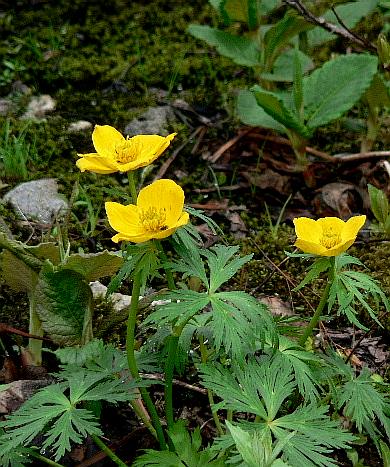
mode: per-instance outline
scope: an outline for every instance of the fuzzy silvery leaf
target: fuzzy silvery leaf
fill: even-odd
[[[327,62],[320,68],[314,71],[309,77],[305,77],[303,82],[304,86],[304,115],[307,128],[312,131],[318,127],[327,124],[340,117],[354,105],[362,96],[369,87],[377,70],[378,61],[377,57],[366,54],[350,54],[341,56]]]
[[[51,338],[56,344],[72,346],[82,343],[91,336],[92,291],[83,276],[76,272],[71,270],[55,270],[49,262],[46,262],[39,275],[38,282],[34,292],[34,302],[35,310],[41,321],[43,329]]]
[[[83,276],[87,282],[96,281],[103,277],[111,276],[116,273],[118,269],[122,266],[124,261],[122,257],[106,250],[102,252],[86,254],[73,254],[68,257],[65,263],[62,267],[64,269],[69,269],[77,272]]]
[[[191,24],[187,29],[190,34],[199,39],[203,40],[208,44],[216,47],[218,52],[222,55],[231,59],[237,64],[250,67],[259,65],[260,61],[260,53],[254,40],[243,36],[233,35],[217,29],[202,25]]]
[[[274,119],[287,128],[294,131],[303,137],[310,137],[311,133],[300,120],[296,114],[287,106],[284,97],[279,94],[265,90],[256,84],[251,90],[252,90],[256,98],[257,103]]]
[[[284,133],[286,129],[284,126],[273,118],[258,104],[254,94],[248,90],[240,90],[236,103],[236,109],[237,115],[242,122],[247,125],[273,129],[282,133]]]
[[[276,59],[282,50],[286,48],[286,46],[290,44],[292,38],[310,27],[307,22],[301,17],[297,15],[291,14],[288,12],[282,19],[269,28],[264,36],[264,63],[266,64],[267,70],[271,70]]]

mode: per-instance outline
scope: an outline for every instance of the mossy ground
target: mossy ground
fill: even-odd
[[[128,2],[95,0],[90,2],[81,1],[35,2],[25,0],[16,3],[0,17],[0,52],[6,62],[14,64],[10,79],[4,72],[0,80],[2,95],[11,95],[17,109],[16,116],[11,117],[11,130],[16,136],[25,123],[18,119],[25,110],[30,96],[12,92],[12,82],[19,80],[29,87],[33,95],[49,93],[57,102],[56,111],[41,122],[32,122],[28,130],[28,141],[34,144],[38,157],[28,163],[31,178],[53,176],[59,179],[62,191],[69,197],[76,182],[85,189],[93,211],[97,213],[106,197],[126,195],[125,179],[122,175],[102,176],[79,172],[75,166],[76,154],[92,150],[89,132],[72,134],[66,131],[70,122],[82,119],[95,124],[109,124],[122,130],[129,121],[150,106],[160,102],[156,89],[166,91],[165,103],[177,97],[183,98],[202,113],[209,115],[222,111],[233,118],[234,89],[252,84],[255,78],[251,69],[243,69],[217,54],[188,34],[185,29],[192,22],[215,25],[220,21],[211,7],[203,0],[190,2],[153,0]],[[276,264],[284,257],[284,250],[290,248],[294,237],[291,228],[281,227],[278,239],[272,240],[259,210],[250,213],[245,220],[252,231],[251,239],[243,242],[243,251],[253,251],[254,245],[264,250]],[[93,232],[88,227],[88,210],[83,206],[76,206],[71,221],[71,237],[74,241],[73,247],[94,251],[108,245],[110,234],[102,220]],[[189,201],[200,202],[203,196],[191,193],[192,189],[213,181],[206,162],[190,153],[190,147],[183,150],[174,166],[189,174],[181,180]],[[358,137],[340,121],[318,133],[315,142],[330,153],[358,150]],[[363,259],[383,284],[385,289],[389,289],[386,264],[387,247],[381,243],[373,243],[364,250]],[[239,283],[250,289],[263,280],[269,271],[269,264],[258,248],[252,268],[246,268]],[[233,134],[234,119],[221,128],[208,131],[208,139],[222,142]],[[276,272],[261,292],[271,294],[285,289],[285,279]],[[285,272],[296,278],[304,272],[301,266],[289,260]],[[369,34],[375,34],[382,26],[381,17],[376,15],[370,23]],[[318,51],[318,59],[343,45],[338,41]],[[180,130],[176,145],[189,136],[179,122],[171,131]],[[29,234],[21,231],[18,238],[25,239]],[[241,192],[236,203],[248,195]],[[0,117],[0,126],[4,124],[6,117]],[[359,33],[367,34],[363,24]],[[379,149],[385,137],[379,139]],[[4,182],[16,183],[3,177]],[[252,205],[258,201],[254,194]],[[5,217],[12,218],[5,210]]]

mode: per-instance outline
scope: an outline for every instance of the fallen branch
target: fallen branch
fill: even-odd
[[[304,18],[304,19],[310,23],[320,27],[328,31],[352,42],[364,48],[372,51],[377,52],[376,46],[372,43],[365,40],[361,38],[344,27],[340,27],[326,21],[325,18],[316,16],[311,12],[302,4],[300,0],[283,0],[283,2],[300,13]]]

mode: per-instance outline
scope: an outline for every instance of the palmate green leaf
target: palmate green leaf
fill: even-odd
[[[239,464],[242,467],[290,467],[290,466],[277,457],[283,449],[283,445],[289,440],[293,433],[287,436],[283,442],[279,442],[273,447],[271,437],[264,436],[265,432],[259,433],[255,431],[251,432],[246,431],[237,426],[226,421],[226,425],[244,462]]]
[[[238,116],[243,123],[247,125],[273,129],[282,133],[286,130],[285,126],[274,119],[257,103],[254,93],[248,90],[240,90],[236,102],[236,111]],[[265,79],[269,79],[267,76]]]
[[[107,295],[109,295],[116,291],[124,280],[133,275],[138,271],[141,271],[143,285],[146,281],[147,276],[154,273],[158,266],[158,253],[153,242],[147,242],[139,244],[127,246],[125,259],[123,264],[119,271],[111,280],[107,289]]]
[[[270,361],[274,361],[276,365],[285,366],[291,365],[295,380],[297,384],[299,392],[309,401],[314,402],[317,398],[319,394],[317,388],[319,384],[316,380],[316,375],[313,370],[321,363],[322,367],[325,363],[312,353],[303,350],[293,341],[284,336],[280,335],[278,339],[278,344],[275,348],[274,342],[268,341],[264,350],[268,353]]]
[[[242,266],[252,259],[253,254],[240,257],[234,255],[239,251],[239,246],[232,246],[216,245],[207,250],[202,250],[201,254],[206,257],[209,268],[209,284],[208,289],[209,293],[213,293],[223,284],[233,277]]]
[[[201,293],[190,290],[179,290],[175,291],[172,291],[164,295],[164,299],[170,300],[170,303],[166,303],[157,307],[155,311],[150,314],[144,321],[145,325],[152,323],[162,326],[169,324],[182,325],[188,321],[197,313],[205,308],[210,301],[209,295],[205,293]]]
[[[80,443],[88,435],[98,435],[102,434],[98,423],[93,413],[77,406],[86,401],[105,401],[113,403],[121,401],[128,401],[137,397],[134,389],[140,385],[148,384],[132,381],[126,382],[114,377],[112,370],[109,376],[101,371],[91,371],[80,369],[69,374],[63,373],[64,381],[45,387],[34,395],[4,421],[0,425],[6,429],[6,433],[0,437],[0,456],[5,454],[20,446],[28,446],[38,434],[43,434],[45,438],[42,444],[42,449],[49,449],[54,450],[56,461],[71,449],[71,442]]]
[[[349,29],[353,28],[359,21],[367,17],[375,9],[379,2],[379,0],[360,0],[351,2],[335,7],[335,10],[338,16]],[[321,27],[316,27],[308,32],[308,43],[311,47],[315,47],[324,43],[337,38],[337,36],[327,31]],[[321,16],[333,24],[339,25],[338,20],[332,10],[329,10]]]
[[[174,239],[173,245],[175,250],[180,258],[179,260],[171,263],[170,264],[174,271],[183,273],[185,278],[192,276],[194,276],[200,279],[205,287],[208,287],[208,278],[206,272],[205,267],[200,255],[200,250],[199,246],[195,244],[189,235],[182,232],[181,236]],[[179,229],[182,231],[185,229]]]
[[[358,377],[354,377],[345,383],[342,388],[337,393],[338,398],[337,405],[339,409],[344,408],[343,413],[355,423],[360,433],[365,429],[375,440],[379,432],[376,422],[377,419],[385,429],[388,437],[390,436],[390,419],[385,413],[388,402],[384,394],[378,391],[370,377],[371,375],[367,368],[364,368]]]
[[[203,40],[212,46],[215,46],[220,54],[231,59],[236,63],[240,65],[252,67],[260,64],[260,54],[255,41],[249,38],[232,34],[207,26],[192,24],[186,29],[190,34],[199,39]]]
[[[257,340],[262,340],[263,336],[267,331],[274,336],[274,323],[270,314],[266,306],[244,292],[238,291],[232,292],[223,292],[212,294],[210,300],[212,310],[208,324],[212,331],[214,346],[218,351],[222,344],[226,353],[231,353],[233,358],[239,359],[249,352],[253,350]]]
[[[258,361],[251,358],[243,368],[237,367],[230,371],[218,364],[208,365],[200,365],[200,375],[204,386],[217,394],[222,400],[217,407],[243,412],[248,412],[257,415],[266,422],[274,420],[282,404],[293,392],[296,386],[291,370],[291,366],[268,360]]]
[[[311,133],[293,112],[287,106],[282,96],[273,92],[267,91],[257,85],[251,88],[255,95],[257,103],[273,118],[288,129],[296,131],[300,135],[304,137],[309,137]]]
[[[318,127],[326,124],[340,117],[358,101],[369,87],[377,70],[378,61],[377,57],[365,54],[351,54],[340,56],[333,60],[327,62],[320,68],[316,70],[308,77],[304,77],[304,115],[307,128],[312,131]]]
[[[146,453],[137,458],[133,464],[134,467],[147,467],[151,466],[162,467],[205,467],[209,466],[218,467],[225,467],[225,463],[223,459],[216,459],[217,453],[213,452],[210,448],[201,449],[202,442],[199,428],[197,428],[190,434],[186,428],[186,422],[180,419],[168,432],[168,433],[176,452],[168,453],[164,451],[146,450]]]
[[[305,277],[293,290],[295,291],[299,290],[309,283],[313,281],[314,279],[318,278],[320,274],[326,271],[331,267],[332,263],[328,257],[320,257],[315,259],[315,261],[311,264]]]

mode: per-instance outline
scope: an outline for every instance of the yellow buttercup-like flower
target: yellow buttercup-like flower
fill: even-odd
[[[183,211],[184,201],[184,193],[181,187],[173,181],[168,179],[161,179],[147,186],[141,190],[138,196],[136,205],[124,205],[113,202],[106,202],[105,205],[108,220],[112,228],[118,232],[112,239],[115,243],[123,240],[138,243],[144,242],[153,239],[163,239],[173,234],[177,228],[186,224],[190,221],[188,213]]]
[[[83,172],[86,170],[97,173],[107,174],[117,172],[128,172],[149,165],[162,154],[169,145],[177,133],[173,133],[165,137],[157,135],[138,135],[130,138],[126,138],[113,127],[106,125],[96,125],[92,135],[93,144],[97,153],[83,154],[77,154],[80,158],[76,163],[77,167]]]
[[[335,217],[327,217],[321,218],[316,221],[312,219],[304,217],[293,219],[297,239],[294,245],[305,252],[322,256],[336,256],[347,250],[354,242],[358,232],[364,224],[366,219],[365,215],[351,217],[347,222]]]

